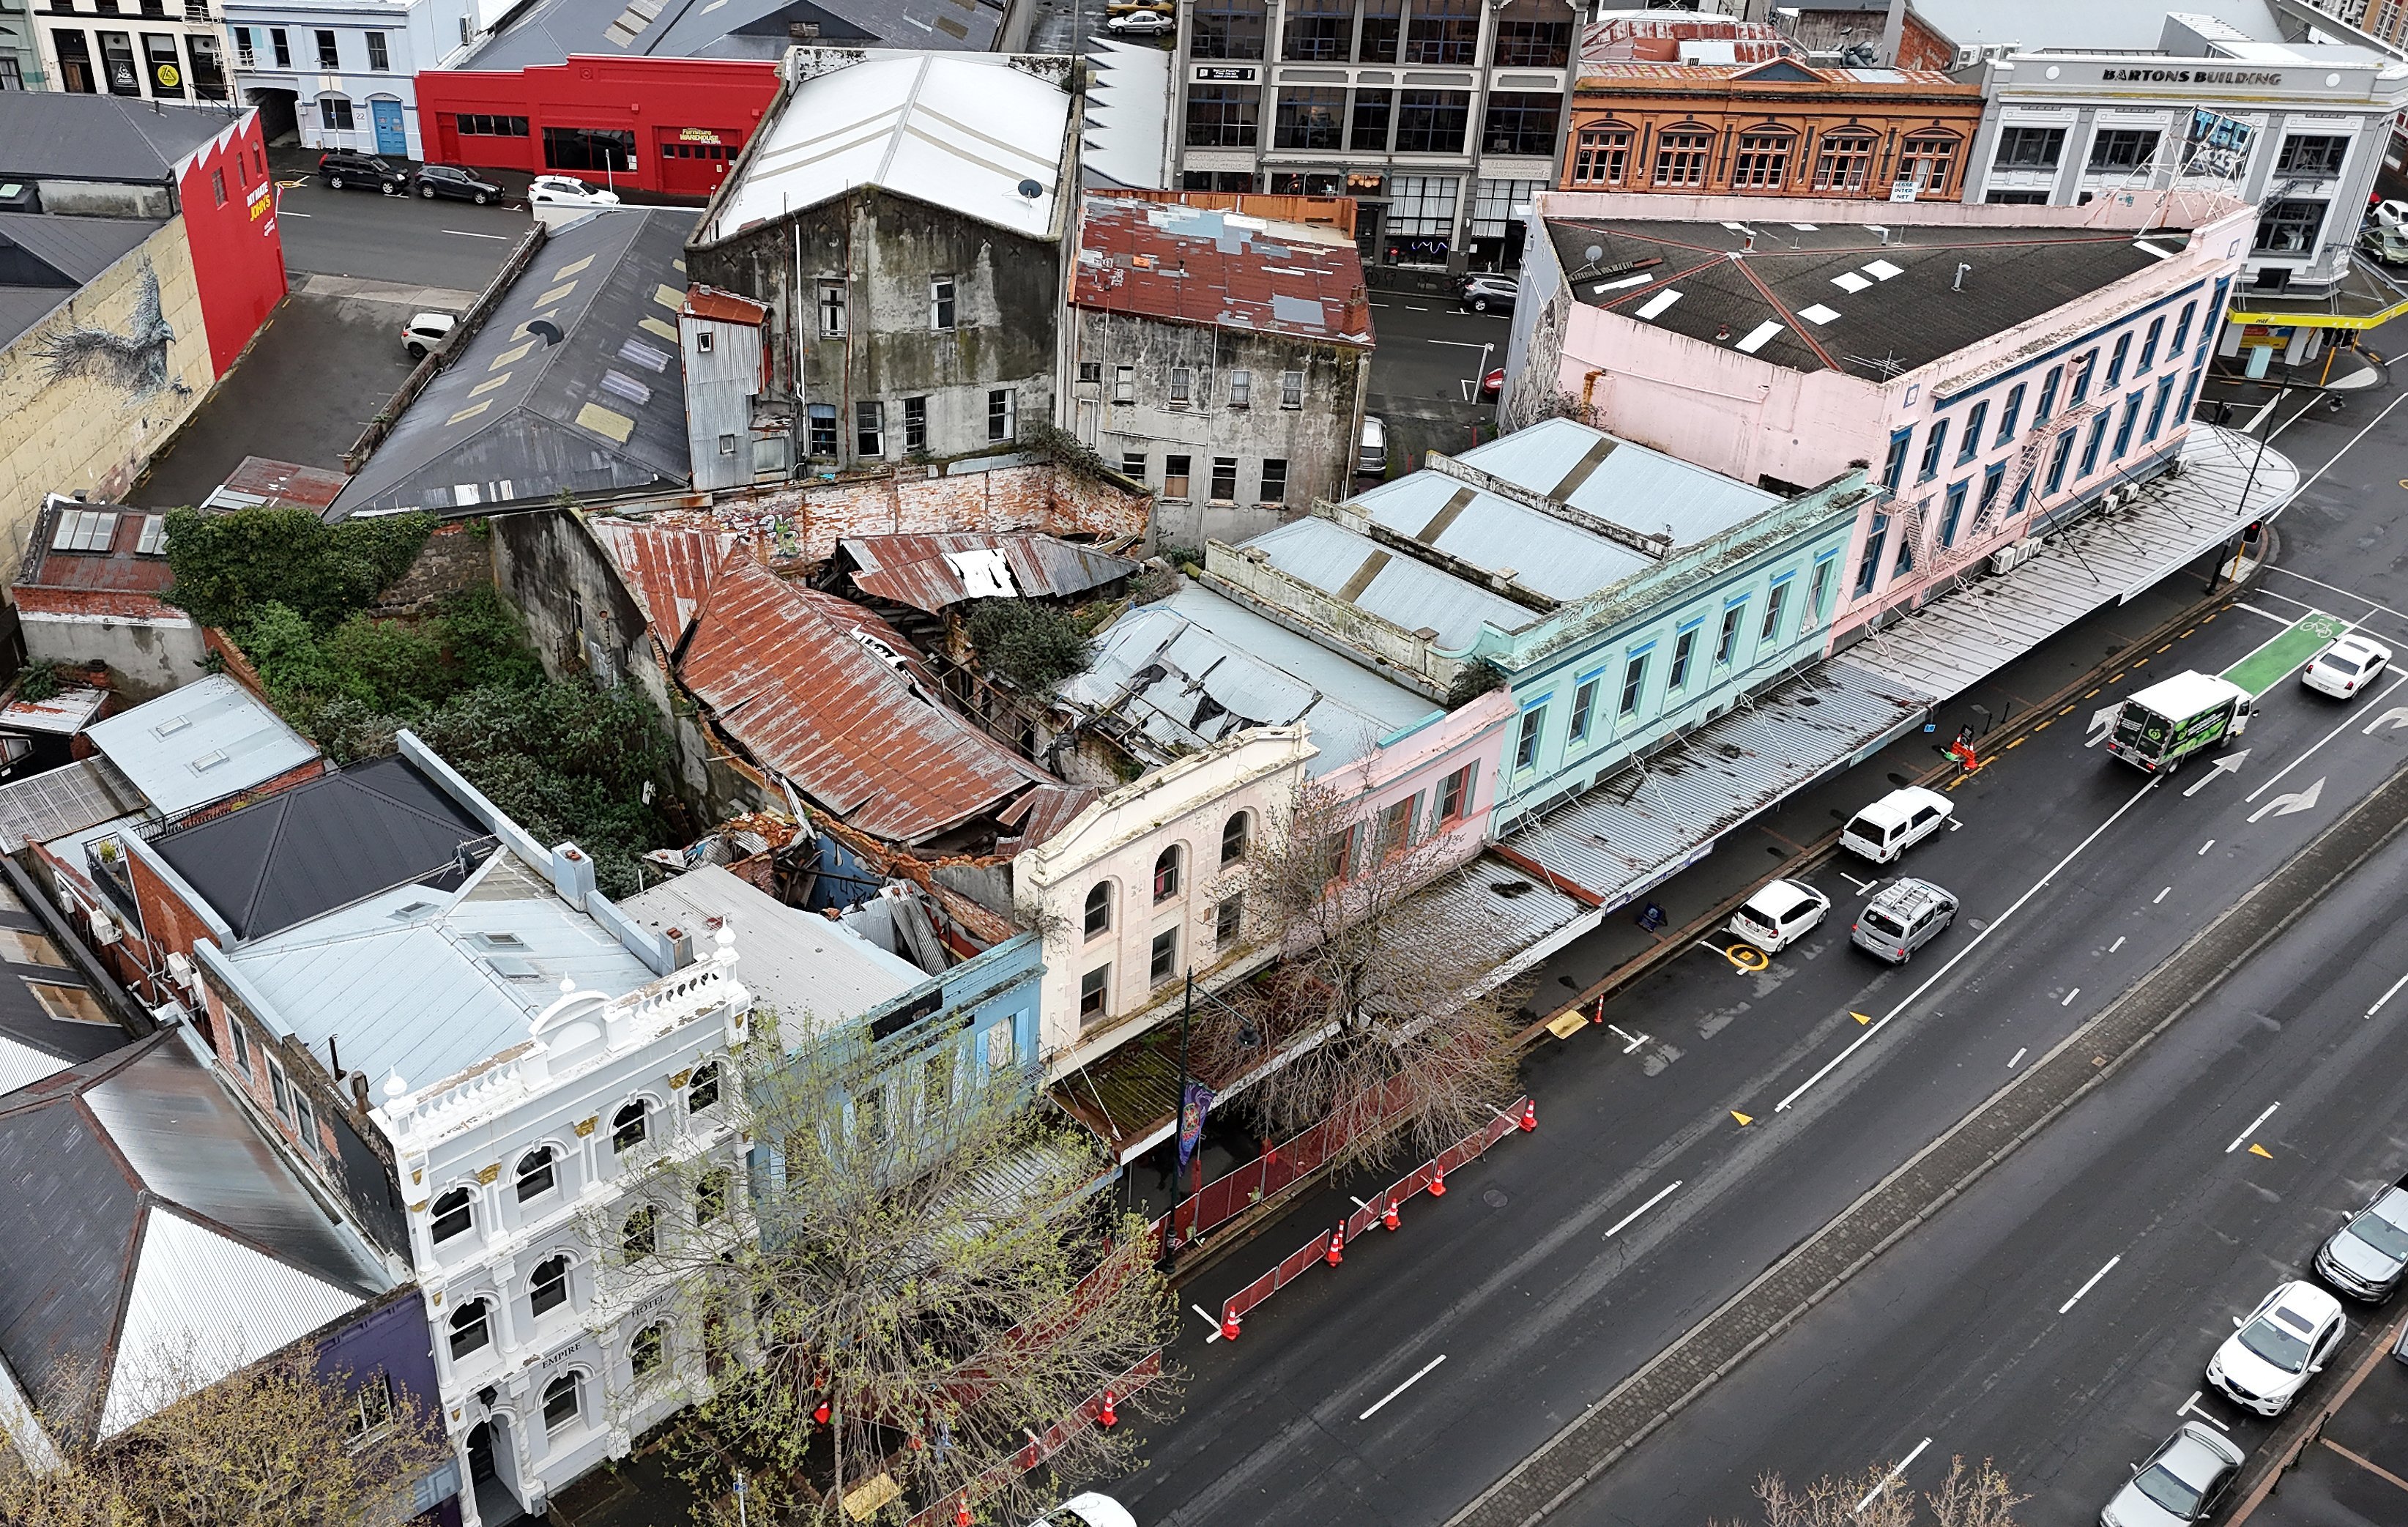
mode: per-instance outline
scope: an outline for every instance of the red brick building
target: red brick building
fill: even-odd
[[[563,64],[508,70],[429,70],[415,77],[422,127],[428,160],[529,173],[567,175],[596,184],[704,199],[717,190],[777,90],[777,64],[760,60],[574,57]]]

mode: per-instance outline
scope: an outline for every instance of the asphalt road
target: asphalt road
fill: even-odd
[[[336,192],[280,165],[279,226],[289,271],[355,277],[420,286],[478,291],[487,283],[533,221],[523,208],[377,194],[355,190]]]
[[[1475,315],[1439,298],[1374,290],[1371,302],[1376,344],[1366,411],[1387,421],[1391,477],[1415,470],[1424,452],[1432,448],[1457,454],[1474,444],[1474,426],[1494,417],[1492,407],[1474,401],[1473,391],[1484,362],[1491,368],[1502,365],[1511,320],[1500,314]]]
[[[1192,1371],[1183,1417],[1152,1439],[1150,1471],[1116,1488],[1150,1523],[1441,1522],[1647,1359],[1985,1097],[2023,1056],[2044,1053],[2408,759],[2408,731],[2361,732],[2393,700],[2372,695],[2345,710],[2285,682],[2269,693],[2240,772],[2140,793],[2143,778],[2084,745],[2086,711],[2062,718],[1956,791],[1961,828],[1915,849],[1903,867],[1961,893],[1960,923],[1903,971],[1877,965],[1847,948],[1841,920],[1753,976],[1702,949],[1618,999],[1605,1016],[1649,1041],[1629,1055],[1591,1036],[1539,1051],[1526,1070],[1542,1129],[1490,1153],[1441,1205],[1422,1201],[1397,1242],[1360,1245],[1338,1274],[1313,1273],[1255,1314],[1238,1345],[1202,1344],[1199,1320],[1175,1355]],[[2408,652],[2408,578],[2393,525],[2407,462],[2378,430],[2284,521],[2285,560],[2236,610],[2134,662],[2084,706],[2101,706],[2171,670],[2220,670],[2311,607],[2364,619]],[[1695,1452],[1675,1474],[1743,1506],[1745,1483],[1780,1450],[1783,1382],[1762,1360],[1741,1367],[1710,1398],[1740,1407],[1710,1472]],[[2048,1473],[2077,1492],[2166,1417],[2152,1394],[2097,1444],[2040,1425],[2065,1455]],[[2312,471],[2392,400],[2381,396],[2286,426],[2283,445]],[[1190,1292],[1207,1308],[1302,1236],[1285,1227]],[[1860,1466],[1914,1422],[1895,1420],[1814,1468]],[[1859,900],[1844,862],[1815,877],[1844,913]],[[2079,1137],[2061,1120],[2038,1142],[2086,1160]],[[1612,1501],[1644,1449],[1595,1486],[1597,1503]],[[1442,1354],[1446,1360],[1366,1420],[1363,1411]],[[2052,1268],[2087,1255],[2042,1244],[2030,1261]],[[2275,802],[2315,785],[2313,803],[2284,812]],[[2008,1445],[1968,1435],[1963,1448],[2004,1453]],[[2376,1168],[2332,1167],[2353,1183]]]

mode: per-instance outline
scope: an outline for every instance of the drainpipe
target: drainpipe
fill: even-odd
[[[1595,427],[1595,421],[1593,397],[1595,385],[1602,374],[1601,368],[1592,368],[1584,376],[1582,394],[1583,417],[1581,422]]]

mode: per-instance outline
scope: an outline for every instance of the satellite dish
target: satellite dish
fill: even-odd
[[[1033,201],[1043,195],[1043,188],[1039,182],[1033,178],[1024,178],[1018,183],[1017,192],[1023,197]]]
[[[1604,251],[1601,246],[1591,244],[1584,250],[1584,258],[1588,264],[1594,265],[1601,261]]]

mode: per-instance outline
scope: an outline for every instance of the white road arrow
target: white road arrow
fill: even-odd
[[[2216,778],[2226,774],[2237,771],[2250,752],[2245,749],[2218,758],[2214,763],[2210,773],[2198,780],[2183,792],[2186,798],[2195,795]]]
[[[2252,814],[2248,820],[2253,823],[2269,815],[2288,815],[2311,809],[2318,803],[2324,779],[2320,778],[2305,791],[2276,795]]]
[[[2086,748],[2097,746],[2107,737],[2107,730],[2121,706],[2120,702],[2098,709],[2092,713],[2088,725],[2089,738],[2085,744]]]
[[[2408,706],[2398,706],[2386,711],[2364,728],[2364,735],[2372,735],[2377,731],[2387,726],[2392,728],[2408,727]]]

